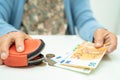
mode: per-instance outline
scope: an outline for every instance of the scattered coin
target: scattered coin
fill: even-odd
[[[46,56],[45,60],[48,64],[50,66],[54,66],[55,63],[57,63],[50,58],[56,57],[55,56],[55,54],[50,53],[46,54]]]
[[[55,66],[53,65],[57,63],[51,59],[47,59],[48,65],[51,66]]]
[[[55,54],[48,53],[47,55],[46,53],[46,58],[51,59],[51,58],[55,57]]]

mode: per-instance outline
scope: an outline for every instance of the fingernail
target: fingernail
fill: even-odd
[[[3,59],[3,60],[7,58],[8,57],[7,53],[3,52],[2,54],[1,52],[1,59]]]
[[[96,46],[101,46],[101,44],[99,43],[95,43]]]
[[[23,51],[23,49],[20,45],[17,49],[18,53],[19,52]]]
[[[110,49],[108,49],[107,52],[110,53],[113,51]]]

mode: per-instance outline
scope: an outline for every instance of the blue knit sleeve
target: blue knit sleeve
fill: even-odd
[[[11,16],[12,12],[11,12],[13,8],[12,6],[13,4],[13,0],[0,0],[0,36],[1,36],[8,33],[12,31],[17,31],[17,29],[13,26],[9,24],[10,19],[11,21]]]
[[[90,1],[88,0],[71,0],[72,7],[71,7],[73,11],[73,17],[76,28],[77,26],[78,33],[82,38],[88,41],[93,41],[93,37],[95,30],[102,27],[96,20],[93,16],[93,14],[90,7]]]

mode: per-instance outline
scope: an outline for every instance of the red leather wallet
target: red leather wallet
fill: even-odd
[[[3,64],[8,65],[6,66],[17,67],[29,66],[32,65],[39,64],[43,61],[44,57],[40,52],[41,52],[45,45],[46,44],[42,41],[44,40],[38,39],[28,39],[24,41],[24,46],[25,44],[24,51],[22,52],[17,52],[15,46],[16,45],[12,45],[9,50],[9,55],[7,59],[3,61]]]

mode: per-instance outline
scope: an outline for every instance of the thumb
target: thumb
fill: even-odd
[[[103,29],[100,29],[96,30],[96,31],[94,35],[94,41],[95,47],[102,47],[104,42],[104,34],[102,30]]]

